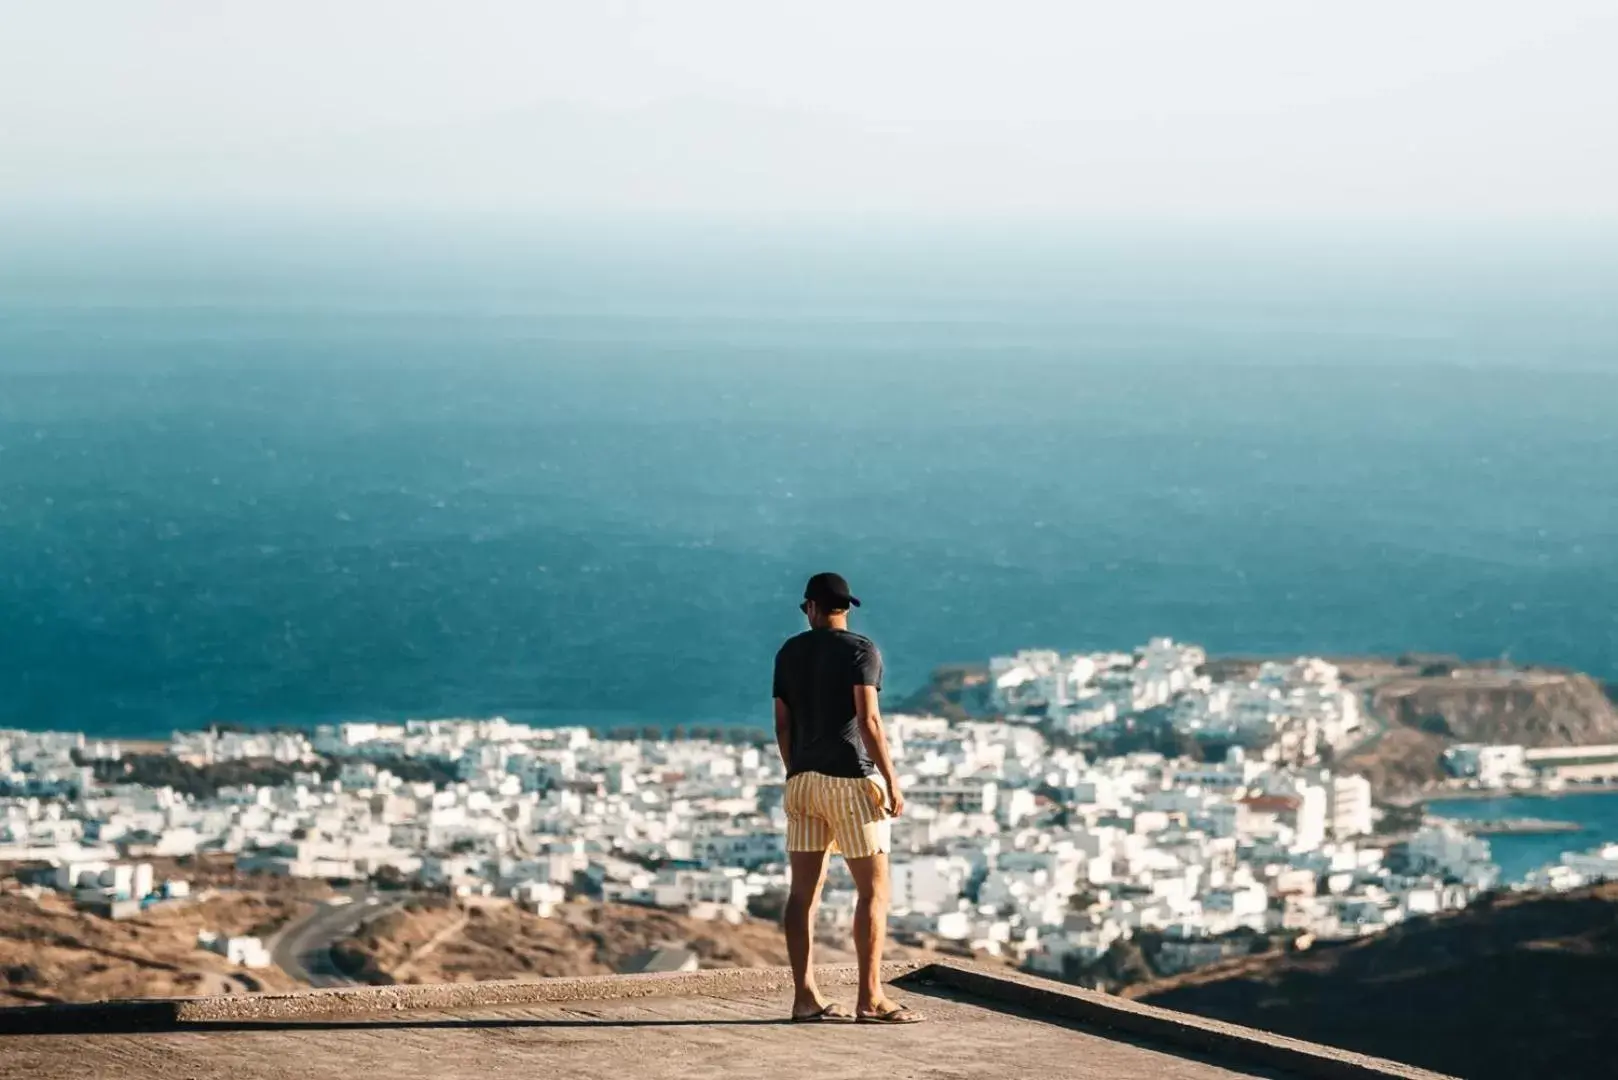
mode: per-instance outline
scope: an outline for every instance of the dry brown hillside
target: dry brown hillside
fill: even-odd
[[[1376,937],[1290,954],[1253,957],[1126,991],[1153,1004],[1386,1057],[1477,1080],[1515,1080],[1535,1076],[1574,1080],[1612,1077],[1618,1057],[1618,883],[1561,895],[1504,895],[1460,912],[1408,922]]]
[[[1443,751],[1450,742],[1441,736],[1412,728],[1392,726],[1373,745],[1339,760],[1339,767],[1345,771],[1365,776],[1370,781],[1374,793],[1380,798],[1388,798],[1415,791],[1446,776],[1442,762]]]
[[[1410,793],[1447,776],[1442,761],[1444,748],[1454,742],[1513,743],[1531,746],[1587,745],[1618,742],[1618,713],[1603,686],[1586,675],[1545,669],[1516,670],[1460,666],[1440,661],[1423,668],[1407,667],[1367,685],[1371,709],[1389,723],[1385,735],[1340,761],[1343,768],[1369,777],[1379,798],[1390,798]]]
[[[359,935],[339,944],[333,954],[354,977],[370,982],[459,982],[615,973],[635,953],[663,945],[683,946],[697,953],[703,967],[785,966],[787,958],[779,925],[753,918],[736,925],[699,920],[674,912],[628,905],[579,902],[563,905],[551,918],[541,918],[508,901],[495,900],[467,905],[446,900],[419,900],[368,925]],[[817,963],[851,962],[854,958],[844,942],[842,947],[817,945]],[[889,954],[897,958],[913,952],[894,946]]]
[[[1400,724],[1464,742],[1515,743],[1533,747],[1597,744],[1618,741],[1618,713],[1600,683],[1582,674],[1543,670],[1507,671],[1460,669],[1439,677],[1404,676],[1386,681],[1374,689],[1373,702],[1379,712]]]
[[[198,902],[156,907],[133,919],[113,921],[77,912],[65,898],[48,891],[35,898],[16,891],[0,895],[0,1005],[9,1005],[135,997],[187,996],[296,988],[297,984],[276,968],[245,970],[196,945],[197,932],[206,929],[230,935],[251,934],[268,936],[277,927],[308,909],[308,902],[293,895],[224,891]]]

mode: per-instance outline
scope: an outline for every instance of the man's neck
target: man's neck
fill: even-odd
[[[816,629],[840,631],[846,631],[848,627],[848,619],[846,615],[828,616],[816,624]]]

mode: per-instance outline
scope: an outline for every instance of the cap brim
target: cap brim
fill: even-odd
[[[853,607],[859,607],[861,602],[858,598],[851,596],[840,597],[830,596],[817,597],[806,596],[803,603],[814,602],[831,606],[842,604]]]

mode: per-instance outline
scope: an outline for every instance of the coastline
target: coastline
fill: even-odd
[[[1536,786],[1522,788],[1464,789],[1434,793],[1423,792],[1413,796],[1388,799],[1384,806],[1406,809],[1438,803],[1482,801],[1512,798],[1560,798],[1584,795],[1601,795],[1618,794],[1618,782],[1575,786],[1550,787]]]
[[[1582,834],[1585,830],[1584,826],[1576,822],[1549,819],[1509,817],[1493,819],[1445,818],[1449,823],[1474,836],[1544,836],[1562,834]]]
[[[1500,868],[1502,883],[1516,884],[1528,881],[1535,871],[1558,864],[1570,853],[1583,853],[1618,840],[1618,800],[1605,797],[1618,792],[1618,785],[1591,785],[1587,788],[1498,792],[1492,800],[1484,793],[1467,793],[1470,797],[1449,802],[1435,798],[1421,813],[1428,820],[1444,820],[1489,843],[1491,860]],[[1578,830],[1536,827],[1559,820],[1580,826]]]
[[[122,739],[112,738],[99,741],[116,742],[125,753],[140,754],[152,754],[167,753],[172,745],[172,739]]]
[[[158,752],[167,747],[174,733],[220,729],[311,733],[319,726],[356,722],[401,724],[416,720],[503,717],[509,721],[544,728],[582,726],[609,738],[616,732],[659,730],[672,733],[681,729],[768,730],[768,721],[708,716],[694,719],[616,709],[578,708],[449,708],[440,713],[394,710],[368,711],[352,714],[315,714],[296,719],[234,719],[224,715],[168,726],[165,730],[137,729],[129,734],[97,728],[79,728],[88,738],[142,748],[140,752]],[[1237,679],[1263,663],[1316,655],[1341,669],[1345,684],[1365,690],[1393,679],[1416,681],[1434,678],[1424,669],[1436,665],[1453,674],[1478,674],[1517,678],[1525,676],[1573,677],[1590,680],[1618,702],[1618,690],[1611,681],[1568,666],[1544,663],[1501,666],[1496,662],[1440,652],[1366,653],[1284,653],[1236,652],[1209,655],[1204,669]],[[926,713],[954,720],[992,720],[998,717],[983,698],[990,667],[986,661],[940,663],[913,689],[884,694],[884,712]],[[1409,807],[1435,798],[1489,798],[1514,792],[1458,792],[1435,796],[1423,791],[1418,794],[1401,793],[1378,800],[1384,805]],[[0,727],[28,731],[69,730],[59,725],[14,717],[0,721]],[[1361,750],[1374,748],[1388,731],[1400,726],[1387,720]]]

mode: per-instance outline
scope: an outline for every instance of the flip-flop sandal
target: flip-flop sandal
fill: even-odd
[[[818,1011],[803,1015],[794,1015],[789,1018],[791,1023],[841,1022],[847,1022],[855,1019],[854,1014],[840,1004],[833,1002],[826,1005]]]
[[[919,1023],[925,1020],[924,1016],[904,1006],[897,1006],[892,1009],[880,1013],[862,1014],[856,1017],[857,1022],[864,1023],[897,1025]]]

